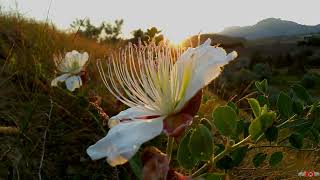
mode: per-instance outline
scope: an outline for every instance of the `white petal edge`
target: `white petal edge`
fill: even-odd
[[[82,86],[82,81],[80,76],[72,76],[70,77],[65,80],[66,86],[68,90],[73,91],[77,88],[80,88],[81,84]]]
[[[166,117],[160,117],[153,119],[148,120],[144,120],[130,121],[125,123],[121,123],[111,128],[106,136],[87,149],[87,154],[94,160],[100,159],[106,157],[109,164],[112,166],[120,165],[125,163],[137,152],[139,148],[144,142],[148,141],[161,134],[163,127],[163,119]]]
[[[111,128],[116,125],[120,123],[120,121],[124,119],[137,120],[136,118],[138,117],[149,116],[156,115],[160,115],[150,111],[147,109],[140,106],[134,106],[136,107],[132,107],[120,112],[118,115],[114,116],[109,119],[108,124],[109,128]]]
[[[78,60],[79,62],[79,66],[82,68],[87,62],[89,58],[89,54],[87,52],[83,52],[85,53],[82,53],[80,57],[82,57]]]
[[[57,77],[51,81],[51,86],[57,86],[59,82],[63,82],[72,74],[67,73],[62,75],[61,75]]]
[[[221,67],[237,57],[237,53],[234,51],[228,54],[226,52],[223,48],[218,47],[214,47],[210,45],[211,41],[209,38],[205,43],[201,45],[196,48],[190,48],[182,54],[176,63],[179,72],[183,72],[186,66],[192,66],[192,73],[191,78],[187,87],[185,95],[183,100],[178,104],[177,110],[181,109],[187,101],[188,101],[201,89],[207,85],[221,73]]]

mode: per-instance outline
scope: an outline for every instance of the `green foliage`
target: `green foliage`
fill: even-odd
[[[213,113],[212,115],[213,119],[213,123],[222,135],[226,136],[230,136],[235,134],[237,127],[237,122],[238,118],[236,113],[233,108],[232,108],[229,106],[221,106],[217,108],[216,108]]]
[[[213,141],[212,136],[210,132],[207,127],[201,124],[200,124],[192,131],[189,142],[189,147],[192,157],[198,160],[208,161],[212,156],[213,154]]]
[[[229,101],[227,105],[231,107],[232,109],[233,107],[233,110],[237,113],[235,114],[239,115],[239,108],[238,107],[234,102],[230,101],[230,103]]]
[[[216,167],[220,169],[227,170],[233,168],[232,158],[229,156],[227,155],[225,156],[218,161],[216,163]]]
[[[254,65],[253,68],[253,72],[255,72],[259,78],[260,79],[266,79],[264,78],[268,79],[272,76],[272,72],[271,68],[268,64],[262,63],[258,63]]]
[[[272,126],[266,130],[265,135],[266,139],[271,142],[274,141],[276,141],[278,137],[278,128],[276,126]]]
[[[197,161],[192,155],[189,148],[189,145],[191,133],[189,131],[183,138],[180,143],[177,154],[177,159],[179,163],[179,165],[185,169],[192,169],[195,165],[197,162]]]
[[[132,31],[133,38],[129,40],[131,41],[129,42],[135,43],[133,44],[138,44],[140,40],[142,43],[146,43],[155,42],[157,44],[162,41],[164,40],[164,36],[162,35],[160,29],[159,31],[156,27],[152,27],[146,30],[148,31],[144,32],[143,30],[139,29]]]
[[[142,171],[142,163],[137,153],[136,155],[129,160],[129,164],[135,176],[139,179],[141,179]]]
[[[253,140],[257,140],[258,137],[270,127],[272,126],[274,119],[275,121],[276,115],[274,112],[270,111],[270,112],[265,113],[258,117],[252,121],[249,127],[249,132]]]
[[[220,159],[220,160],[216,162],[216,166],[220,169],[226,169],[224,170],[232,169],[234,167],[239,166],[240,163],[245,159],[246,153],[247,153],[249,149],[248,146],[242,146],[244,147],[240,147],[234,150],[227,155],[226,155]]]
[[[311,103],[311,99],[310,95],[303,86],[296,84],[291,87],[293,90],[293,91],[297,97],[306,103],[309,104]]]
[[[293,102],[293,106],[292,109],[295,114],[299,114],[303,113],[304,110],[304,106],[302,102],[298,100],[294,100]]]
[[[91,19],[77,19],[70,25],[73,30],[81,35],[90,39],[93,39],[102,42],[115,42],[119,40],[119,36],[121,33],[122,28],[124,20],[123,22],[122,18],[121,20],[115,20],[114,24],[103,22],[98,26],[93,25],[90,20]]]
[[[294,133],[290,135],[289,140],[290,144],[294,147],[298,149],[302,148],[303,144],[303,135],[296,133]]]
[[[267,97],[263,95],[258,95],[257,98],[258,101],[261,106],[267,105],[268,107],[269,103]]]
[[[269,161],[269,165],[272,167],[275,167],[276,166],[282,161],[283,157],[283,153],[281,152],[274,152],[270,157]]]
[[[248,101],[250,105],[254,115],[256,118],[260,116],[261,114],[261,108],[259,103],[256,99],[252,98],[249,98]]]
[[[260,166],[263,161],[265,161],[265,160],[267,156],[267,154],[263,153],[257,153],[252,160],[253,165],[257,168],[258,167]]]
[[[277,107],[281,115],[285,117],[289,117],[292,116],[293,112],[292,107],[293,107],[293,103],[291,98],[287,95],[285,93],[281,92],[278,98],[277,103]]]
[[[232,163],[233,167],[239,166],[239,164],[243,161],[245,157],[247,152],[248,152],[248,146],[245,146],[241,147],[237,149],[236,149],[230,153],[230,157],[232,158]]]
[[[200,122],[200,123],[204,125],[210,130],[212,129],[212,125],[210,121],[208,119],[204,118],[202,118]]]
[[[259,92],[263,94],[267,93],[268,87],[268,83],[267,79],[264,79],[264,80],[260,82],[258,81],[255,82],[255,85]]]

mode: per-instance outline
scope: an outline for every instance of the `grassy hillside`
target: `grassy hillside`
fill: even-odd
[[[100,45],[90,40],[80,37],[75,34],[68,34],[58,31],[54,26],[33,21],[16,15],[0,14],[0,114],[0,177],[7,179],[32,179],[37,177],[40,168],[42,177],[61,178],[98,178],[111,179],[118,176],[119,171],[126,170],[125,166],[118,169],[113,169],[104,161],[95,162],[90,160],[85,152],[86,148],[104,135],[106,131],[106,122],[92,102],[103,97],[100,104],[108,115],[113,115],[123,108],[106,91],[100,80],[95,65],[95,59],[103,58],[106,53],[112,52],[112,48],[105,45]],[[81,51],[87,51],[90,55],[90,62],[88,68],[88,78],[90,79],[84,87],[72,94],[62,88],[50,88],[50,82],[55,76],[55,68],[52,54],[63,53],[74,49]]]

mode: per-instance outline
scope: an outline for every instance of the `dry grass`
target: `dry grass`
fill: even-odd
[[[104,135],[106,131],[105,121],[99,114],[96,108],[89,103],[89,93],[91,99],[94,95],[103,97],[102,106],[110,116],[116,113],[123,107],[108,95],[102,85],[95,66],[95,59],[104,58],[105,54],[110,53],[112,48],[78,36],[57,31],[53,26],[26,19],[16,15],[0,14],[0,20],[0,94],[0,126],[9,127],[15,131],[2,130],[0,136],[0,177],[7,179],[32,179],[37,178],[43,151],[43,164],[41,168],[41,175],[44,180],[49,178],[58,179],[80,178],[105,179],[118,179],[122,171],[128,171],[126,166],[117,169],[109,167],[105,161],[91,161],[85,152],[86,148]],[[90,55],[90,63],[88,69],[88,73],[90,80],[84,87],[72,94],[62,88],[50,88],[50,81],[55,75],[55,68],[52,58],[53,54],[66,52],[74,49],[81,51],[87,51]],[[52,113],[49,121],[48,115],[51,108],[51,99],[53,103]],[[130,178],[132,173],[125,173]],[[46,138],[43,137],[47,128]]]

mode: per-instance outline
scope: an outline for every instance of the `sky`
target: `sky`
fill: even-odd
[[[124,19],[124,24],[122,32],[124,37],[130,37],[132,31],[139,28],[146,29],[154,26],[162,30],[163,34],[171,41],[177,43],[189,36],[200,33],[212,33],[221,31],[226,27],[252,25],[263,19],[271,17],[294,21],[301,24],[312,25],[320,24],[320,0],[0,0],[0,5],[5,11],[17,10],[25,16],[44,21],[47,19],[61,29],[64,30],[68,29],[70,24],[77,18],[81,19],[88,18],[97,25],[103,21],[112,22],[117,19]]]

